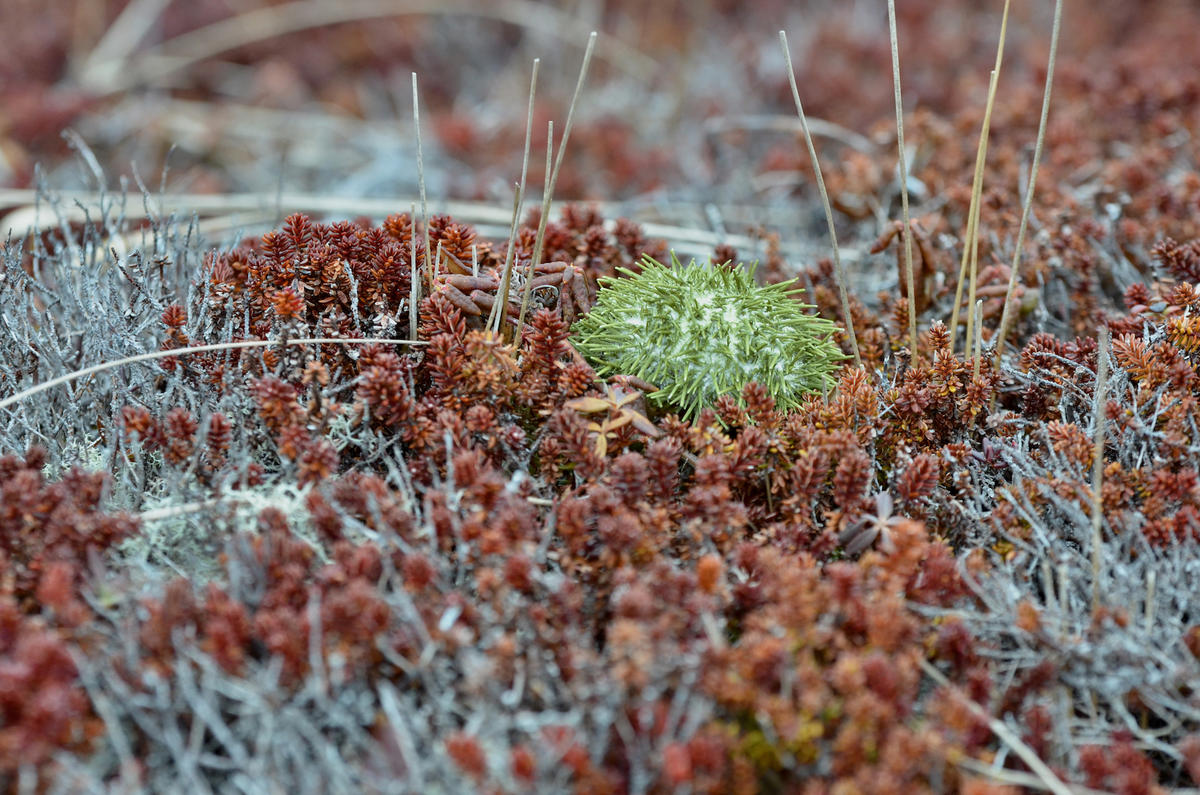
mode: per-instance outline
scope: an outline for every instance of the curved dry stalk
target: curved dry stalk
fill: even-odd
[[[515,242],[525,190],[531,145],[534,103],[540,59],[534,58],[529,93],[526,130],[520,179],[514,197],[512,221],[510,227],[509,240],[501,280],[501,287],[497,301],[493,305],[486,327],[491,329],[494,334],[499,334],[502,320],[508,303],[515,246]]]
[[[1014,752],[1029,768],[1047,790],[1058,795],[1072,795],[1073,790],[1062,781],[1040,758],[1035,751],[1001,721],[995,718],[972,700],[960,694],[961,701],[975,716],[986,722],[995,737]],[[937,684],[943,687],[953,687],[948,679],[936,668],[925,659],[919,661],[923,672]]]
[[[999,326],[996,335],[995,357],[998,364],[1002,355],[1007,331],[1012,321],[1011,317],[1013,300],[1019,269],[1023,242],[1026,232],[1034,195],[1047,124],[1056,56],[1061,27],[1063,0],[1056,0],[1042,107],[1033,160],[1031,165],[1029,183],[1024,203],[1006,292]]]
[[[991,73],[984,116],[979,138],[966,231],[963,238],[964,248],[950,321],[950,350],[954,352],[957,331],[959,308],[962,302],[962,291],[969,260],[970,267],[968,307],[974,305],[977,286],[978,232],[983,176],[990,129],[990,123],[1005,44],[1007,23],[1010,3],[1005,1],[994,69]],[[969,347],[972,333],[971,316],[968,316],[966,339]]]
[[[109,25],[103,36],[87,56],[80,61],[77,77],[82,83],[87,83],[95,70],[109,68],[115,63],[126,61],[136,46],[157,23],[160,15],[172,0],[133,0],[123,10],[113,23]]]
[[[491,0],[487,4],[474,0],[343,0],[335,4],[324,0],[296,0],[288,3],[255,9],[177,36],[135,57],[116,58],[95,64],[80,78],[88,90],[98,93],[117,93],[142,83],[158,81],[202,61],[253,43],[329,25],[394,17],[427,15],[468,16],[493,20],[539,32],[570,43],[576,42],[583,31],[577,19],[551,6],[529,0]],[[599,37],[603,58],[639,80],[645,80],[657,70],[658,62],[614,36],[606,34]]]
[[[550,212],[551,201],[573,125],[575,110],[584,85],[597,40],[598,34],[594,31],[589,34],[588,43],[584,53],[576,86],[569,106],[562,137],[553,166],[545,183],[542,211],[530,266],[530,271],[525,284],[519,316],[514,338],[514,347],[519,349],[522,335],[522,330],[530,299],[533,269],[538,265],[542,253],[546,226]],[[553,148],[552,125],[551,132],[548,136],[547,147],[547,168]]]
[[[553,153],[554,123],[551,119],[547,124],[547,143],[545,164],[542,209],[531,258],[523,286],[521,307],[514,333],[514,350],[519,348],[527,305],[531,292],[531,285],[535,268],[541,257],[543,249],[545,232],[548,221],[550,201],[553,189]]]
[[[59,376],[0,400],[0,409],[6,408],[25,399],[64,384],[101,372],[129,364],[191,354],[224,350],[274,346],[280,345],[333,344],[374,344],[423,345],[428,343],[419,340],[383,338],[301,338],[282,340],[248,340],[235,342],[219,343],[148,352],[94,365]]]
[[[771,132],[792,133],[803,128],[800,120],[785,115],[728,115],[711,117],[702,124],[705,135],[718,135],[734,131]],[[867,137],[829,120],[813,117],[806,114],[805,119],[813,137],[822,137],[837,141],[866,155],[874,156],[878,149],[875,143]]]
[[[368,216],[382,218],[395,212],[398,207],[410,206],[412,217],[416,218],[415,197],[376,198],[344,197],[302,193],[269,194],[248,193],[244,194],[172,194],[154,198],[162,201],[164,214],[173,212],[201,218],[196,228],[210,236],[236,230],[241,237],[250,228],[270,229],[275,225],[276,211],[264,209],[278,205],[303,213],[348,217]],[[46,197],[31,189],[0,189],[0,208],[20,207],[0,220],[0,237],[20,239],[38,231],[56,227],[64,220],[84,222],[87,214],[76,202],[86,204],[97,201],[99,194],[93,191],[54,191],[63,202],[51,216],[37,202]],[[681,257],[703,258],[719,243],[728,243],[739,249],[751,249],[761,244],[761,238],[745,233],[719,233],[682,220],[674,223],[648,221],[640,224],[647,237],[670,239]],[[460,222],[474,226],[482,237],[500,239],[511,230],[512,209],[485,202],[435,200],[430,201],[431,211],[450,215]],[[611,230],[616,216],[629,210],[629,205],[616,202],[590,202],[591,206],[610,219],[604,223]],[[842,247],[841,254],[843,261],[851,264],[864,261],[866,253],[859,249]],[[128,219],[145,218],[143,209],[131,203],[125,212]],[[803,247],[786,243],[782,249],[788,256],[802,256]],[[130,233],[121,237],[127,249],[137,248],[136,242]],[[568,202],[551,202],[551,217]],[[691,209],[693,205],[678,201],[672,207]]]
[[[163,204],[162,213],[205,216],[235,213],[267,213],[270,208],[280,204],[301,212],[384,217],[419,199],[410,196],[383,198],[342,197],[318,194],[289,192],[284,194],[268,193],[194,194],[186,193],[155,196]],[[4,217],[0,230],[6,238],[9,232],[16,238],[57,226],[61,220],[86,221],[86,213],[79,205],[88,205],[98,202],[101,192],[81,190],[55,190],[54,195],[64,201],[54,217],[37,216],[37,204],[46,198],[45,193],[34,189],[7,189],[0,189],[0,209],[18,208]],[[438,210],[475,224],[508,225],[509,213],[488,203],[480,202],[435,200],[434,205]],[[143,212],[135,205],[126,209],[128,219],[144,217]]]
[[[832,255],[842,311],[856,366],[861,366],[861,359],[846,287],[846,275],[840,256],[832,210],[810,130],[799,93],[785,31],[780,30],[779,34],[780,42],[785,59],[789,81],[799,120],[810,156],[828,227],[832,249]]]

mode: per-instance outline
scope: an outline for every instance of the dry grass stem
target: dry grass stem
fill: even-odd
[[[523,288],[521,310],[514,332],[514,338],[518,348],[522,332],[522,327],[535,266],[541,258],[544,242],[545,231],[548,221],[550,201],[553,179],[554,124],[552,120],[548,122],[546,158],[545,162],[543,194],[543,204],[531,259],[526,273]]]
[[[1092,555],[1092,593],[1093,611],[1100,606],[1100,572],[1102,560],[1103,536],[1103,476],[1105,463],[1104,454],[1105,445],[1108,367],[1110,331],[1105,327],[1100,330],[1097,355],[1097,370],[1093,416],[1094,432],[1094,445],[1092,473],[1091,535]]]
[[[981,210],[981,194],[991,120],[1006,38],[1009,4],[1006,0],[1003,13],[994,69],[990,74],[986,105],[979,136],[967,225],[963,240],[963,252],[950,321],[951,351],[955,349],[958,315],[961,304],[964,280],[969,281],[968,307],[974,305],[976,299],[978,267],[979,218]],[[972,335],[972,316],[969,315],[966,334],[968,346]],[[969,277],[965,274],[969,262],[970,268]]]
[[[297,0],[288,3],[247,11],[175,37],[145,52],[95,63],[96,68],[83,76],[89,90],[102,93],[117,93],[144,83],[157,83],[202,61],[254,43],[325,26],[378,19],[425,15],[466,16],[493,20],[548,35],[568,43],[575,43],[586,30],[574,16],[531,0],[494,0],[485,4],[470,0],[347,0],[335,4],[322,0]],[[645,80],[657,70],[658,62],[613,35],[599,35],[600,56],[638,81]]]
[[[105,82],[120,78],[119,67],[128,63],[131,55],[138,44],[157,23],[162,12],[170,4],[170,0],[132,0],[107,28],[104,35],[88,55],[81,59],[78,73],[80,81],[85,83]]]
[[[52,388],[95,374],[130,364],[192,354],[234,349],[266,347],[278,345],[337,344],[363,345],[368,344],[423,345],[424,341],[411,339],[375,338],[297,338],[278,340],[248,340],[153,351],[106,362],[77,370],[54,378],[26,389],[0,400],[0,410]]]
[[[201,231],[219,232],[273,226],[278,213],[270,208],[284,206],[299,212],[348,218],[364,216],[382,218],[403,207],[415,207],[420,197],[409,196],[364,198],[293,192],[278,193],[206,194],[184,193],[156,196],[163,204],[163,212],[201,217]],[[85,223],[87,215],[79,205],[93,205],[99,201],[99,192],[82,190],[55,191],[55,196],[62,200],[51,215],[42,204],[47,197],[35,189],[0,189],[0,208],[19,207],[4,217],[0,235],[23,238],[36,231],[58,228],[64,220]],[[647,236],[670,239],[681,256],[702,257],[723,241],[738,248],[753,249],[762,245],[761,235],[721,232],[696,227],[701,217],[695,206],[676,201],[670,206],[680,214],[678,221],[647,221],[641,224]],[[512,206],[501,208],[490,202],[434,200],[429,204],[433,212],[448,214],[477,228],[481,236],[501,238],[511,230]],[[612,229],[613,217],[629,210],[628,202],[588,202],[600,213],[609,217],[605,227]],[[851,264],[865,262],[867,255],[864,249],[841,247],[842,261]],[[791,243],[781,248],[787,256],[797,258],[810,256],[810,247]],[[124,208],[127,219],[145,218],[143,208],[133,205]],[[551,202],[552,216],[570,202]],[[663,211],[652,205],[649,210]]]
[[[790,52],[785,32],[781,30],[779,36],[786,64],[788,78],[804,138],[809,152],[828,227],[840,301],[842,306],[843,316],[850,342],[856,366],[861,366],[861,359],[846,287],[847,278],[840,256],[832,210],[812,137],[800,97]]]
[[[525,319],[531,294],[532,271],[539,263],[544,243],[545,230],[550,212],[550,207],[555,187],[573,125],[576,107],[584,86],[597,39],[597,34],[594,30],[589,36],[588,43],[584,53],[575,89],[572,98],[552,171],[548,166],[553,148],[553,134],[548,135],[547,168],[548,172],[543,199],[542,211],[530,266],[529,278],[526,279],[519,316],[514,339],[515,345],[519,348]]]
[[[1075,791],[1064,783],[1038,756],[1035,751],[1001,721],[993,717],[974,701],[960,694],[961,702],[978,718],[986,723],[996,738],[1006,746],[1021,759],[1041,782],[1045,789],[1057,795],[1076,795]],[[951,687],[949,680],[927,660],[921,659],[920,664],[924,673],[941,687]]]
[[[424,277],[431,282],[432,276],[429,259],[430,255],[429,219],[424,172],[424,166],[419,109],[418,78],[417,72],[412,72],[412,79],[413,123],[417,148],[417,161],[419,192],[421,205],[421,215],[420,220],[424,241]]]
[[[975,332],[973,354],[973,370],[972,374],[974,379],[978,379],[980,373],[980,369],[982,356],[982,322],[983,300],[977,300],[974,306],[973,313],[975,325]]]
[[[422,296],[418,272],[416,242],[417,238],[415,232],[410,238],[410,295],[409,304],[410,338],[416,339],[418,326],[419,306]],[[411,205],[410,217],[415,220],[417,216],[415,203]]]
[[[908,297],[909,342],[913,357],[917,357],[917,332],[915,286],[912,251],[912,236],[909,207],[907,156],[905,150],[903,126],[903,106],[901,88],[897,29],[894,0],[888,0],[889,31],[892,59],[897,136],[899,177],[901,190],[905,277]]]
[[[1004,344],[1009,326],[1012,322],[1013,299],[1018,278],[1023,244],[1034,196],[1047,125],[1057,49],[1060,35],[1063,0],[1056,0],[1042,106],[1033,160],[1030,169],[1029,183],[1022,210],[1022,214],[1015,244],[1009,280],[1004,300],[1000,324],[996,334],[995,354],[998,361],[1003,352]]]
[[[496,334],[500,334],[504,310],[508,303],[511,281],[515,243],[525,191],[532,137],[534,103],[540,59],[535,58],[533,62],[528,101],[527,118],[520,178],[515,191],[512,219],[502,276],[502,284],[498,300],[493,306],[487,325]]]
[[[800,119],[781,115],[738,115],[736,116],[718,116],[706,120],[702,126],[707,135],[720,135],[736,131],[793,133],[804,130]],[[812,137],[828,138],[867,155],[873,156],[877,154],[879,147],[869,138],[834,122],[805,114],[805,120]]]

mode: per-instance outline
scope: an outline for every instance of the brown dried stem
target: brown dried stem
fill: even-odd
[[[905,150],[903,128],[903,107],[901,90],[898,42],[894,0],[888,0],[889,27],[892,61],[897,130],[898,162],[901,191],[904,250],[905,276],[908,296],[908,311],[910,348],[914,357],[917,356],[917,333],[915,285],[912,256],[912,241],[909,206],[907,160]]]
[[[978,261],[979,222],[983,176],[990,129],[991,116],[1003,57],[1009,8],[1010,3],[1006,0],[1002,18],[1001,28],[994,68],[991,73],[984,116],[979,137],[967,226],[963,241],[964,248],[950,321],[950,340],[951,352],[955,349],[958,315],[961,303],[964,278],[969,258],[970,266],[968,306],[973,306],[976,300]],[[966,339],[969,347],[972,333],[972,317],[968,316]]]
[[[146,52],[92,63],[92,69],[80,77],[91,91],[117,94],[141,83],[157,83],[202,61],[251,44],[311,29],[352,22],[420,15],[465,16],[494,20],[529,30],[535,30],[566,41],[576,41],[583,30],[578,20],[554,7],[528,0],[492,0],[487,4],[472,0],[346,0],[335,4],[323,0],[295,0],[291,2],[247,11],[177,36]],[[646,79],[658,69],[655,60],[615,37],[606,34],[599,37],[600,55],[617,68],[640,80]]]
[[[535,58],[533,62],[528,103],[526,131],[524,143],[521,176],[515,192],[512,219],[502,278],[502,285],[498,300],[494,306],[486,326],[499,335],[503,316],[503,312],[495,307],[506,307],[508,303],[516,237],[525,190],[531,144],[534,103],[540,59]]]
[[[554,190],[572,128],[576,107],[584,85],[597,39],[597,34],[594,30],[590,35],[584,54],[575,90],[569,107],[562,138],[553,165],[545,184],[542,211],[537,235],[525,287],[517,326],[514,339],[514,347],[519,349],[524,321],[526,316],[531,295],[529,281],[540,259],[544,243],[545,230],[550,212],[550,207]],[[548,167],[553,144],[552,132],[548,138]]]
[[[992,716],[970,698],[960,694],[961,702],[977,717],[985,722],[996,738],[1011,749],[1029,768],[1047,790],[1058,795],[1072,795],[1073,791],[1041,760],[1035,751],[1001,721]],[[951,687],[949,680],[936,668],[926,660],[922,659],[920,665],[925,674],[942,687]]]
[[[349,344],[353,345],[374,344],[423,345],[428,343],[412,339],[372,338],[292,338],[281,340],[250,340],[185,347],[154,351],[105,362],[59,376],[0,400],[0,409],[6,408],[27,398],[66,383],[127,364],[135,363],[191,354],[233,349],[239,349],[285,345],[330,344]]]
[[[1092,475],[1092,501],[1091,510],[1092,548],[1092,592],[1093,612],[1100,607],[1100,572],[1103,537],[1102,531],[1103,519],[1103,488],[1104,455],[1106,424],[1106,400],[1108,372],[1108,359],[1110,343],[1110,331],[1105,325],[1100,331],[1097,355],[1097,370],[1093,419],[1094,425],[1094,445]]]
[[[1047,124],[1056,56],[1061,26],[1062,8],[1063,4],[1062,0],[1056,0],[1042,107],[1033,160],[1030,170],[1029,184],[1023,207],[1021,219],[1015,244],[1012,264],[1000,322],[996,335],[995,355],[998,361],[1002,354],[1007,331],[1012,321],[1013,301],[1019,271],[1022,248],[1030,214],[1034,195]]]
[[[813,166],[816,180],[827,222],[838,289],[846,328],[850,341],[856,366],[861,366],[861,359],[846,287],[846,276],[840,256],[831,206],[812,137],[799,93],[785,31],[780,30],[779,37],[787,68],[788,78],[805,140]]]

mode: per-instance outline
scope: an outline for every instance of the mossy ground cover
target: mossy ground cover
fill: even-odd
[[[897,3],[906,162],[899,169],[886,3],[462,4],[455,14],[421,4],[371,20],[369,4],[346,4],[335,21],[319,3],[6,3],[2,6],[5,207],[41,202],[11,213],[0,281],[0,788],[21,792],[1160,792],[1200,787],[1200,556],[1200,374],[1200,71],[1195,4],[1102,2],[1066,8],[1038,177],[1023,238],[1055,3],[1012,5],[979,193],[971,191],[1003,3]],[[605,351],[665,351],[682,339],[702,364],[744,341],[747,357],[777,354],[802,331],[817,331],[762,378],[742,378],[726,361],[701,390],[672,385],[659,362],[604,359],[587,339],[617,293],[655,275],[671,253],[765,301],[785,320],[735,342],[704,309],[679,310],[684,283],[598,335]],[[531,105],[530,197],[542,183],[547,119],[563,120],[590,28],[601,31],[554,192],[565,204],[511,214]],[[786,27],[840,245],[838,269],[775,33]],[[423,165],[417,168],[411,72],[419,72]],[[528,103],[530,61],[543,57],[538,95]]]

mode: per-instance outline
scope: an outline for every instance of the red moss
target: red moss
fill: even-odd
[[[48,762],[52,754],[65,750],[84,751],[96,732],[95,718],[91,717],[89,700],[78,680],[78,674],[66,643],[59,635],[24,618],[10,598],[4,596],[0,601],[0,773],[10,777],[22,768],[31,767],[35,770]]]

